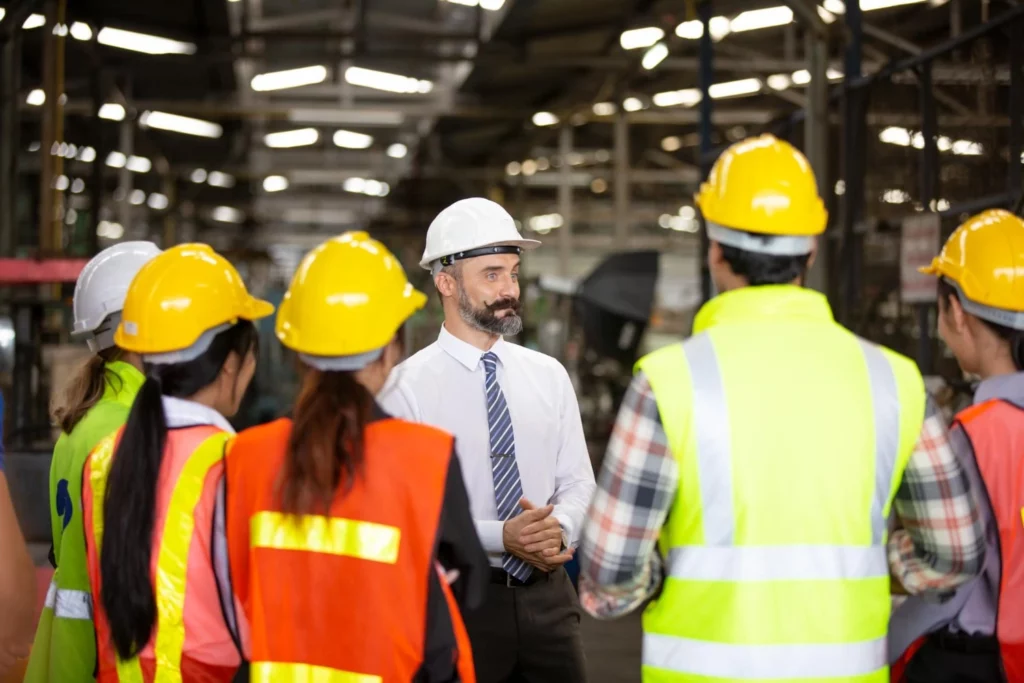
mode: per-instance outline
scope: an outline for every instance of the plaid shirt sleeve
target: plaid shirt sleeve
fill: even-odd
[[[643,373],[637,373],[625,396],[614,427],[583,533],[580,558],[581,574],[580,588],[581,604],[586,611],[597,618],[614,618],[635,610],[656,592],[661,582],[661,561],[656,546],[659,533],[666,520],[677,488],[679,475],[676,462],[670,452],[653,392]]]
[[[985,544],[983,524],[968,478],[954,449],[944,420],[936,405],[929,397],[926,415],[918,443],[909,461],[893,504],[901,528],[892,533],[889,542],[889,560],[893,575],[910,594],[945,593],[964,583],[981,571],[984,562]]]

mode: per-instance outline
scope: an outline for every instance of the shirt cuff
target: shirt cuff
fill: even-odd
[[[567,513],[556,510],[552,513],[552,517],[559,521],[562,531],[562,541],[565,548],[574,547],[578,545],[578,541],[574,537],[574,531],[572,519]]]
[[[503,530],[504,522],[496,520],[474,520],[478,536],[486,552],[491,553],[503,553],[505,549],[503,542]]]

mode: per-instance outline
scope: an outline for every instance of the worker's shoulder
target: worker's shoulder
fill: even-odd
[[[894,372],[899,378],[918,382],[923,386],[923,378],[918,367],[917,363],[910,358],[888,347],[858,337],[862,343],[870,345],[880,351],[889,362]]]
[[[226,451],[229,456],[235,452],[243,452],[246,459],[263,456],[269,457],[283,451],[291,435],[292,421],[288,418],[280,418],[271,422],[251,427],[229,437]]]
[[[386,415],[384,419],[375,420],[368,425],[368,433],[376,433],[394,435],[404,439],[411,439],[421,445],[426,444],[435,445],[442,449],[450,450],[454,438],[451,433],[435,426],[428,424],[390,415]]]
[[[436,341],[413,354],[397,366],[396,370],[404,377],[415,377],[424,372],[435,372],[439,373],[443,371],[438,365],[437,361],[445,352]]]

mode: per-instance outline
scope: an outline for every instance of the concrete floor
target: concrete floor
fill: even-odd
[[[588,683],[638,683],[640,678],[641,632],[641,613],[637,612],[615,621],[599,621],[584,615],[581,625],[582,634],[587,661]]]

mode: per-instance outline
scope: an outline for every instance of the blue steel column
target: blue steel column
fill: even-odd
[[[852,323],[858,298],[862,268],[861,243],[855,230],[863,215],[864,194],[865,158],[864,145],[865,141],[866,113],[863,103],[867,101],[864,87],[852,88],[851,84],[860,78],[862,71],[862,20],[859,2],[850,2],[845,4],[848,41],[845,52],[845,63],[843,123],[843,176],[846,188],[843,198],[842,223],[842,249],[840,253],[843,260],[841,272],[843,273],[841,319],[847,326]]]
[[[710,30],[710,22],[712,15],[712,2],[708,0],[699,5],[699,17],[704,27],[699,48],[699,84],[702,95],[700,106],[699,135],[700,139],[700,163],[702,178],[706,180],[714,160],[712,159],[713,103],[709,91],[713,81],[713,43]],[[702,302],[708,301],[712,296],[712,286],[708,258],[709,241],[706,230],[702,230],[700,244],[700,269]]]
[[[937,115],[932,82],[932,62],[926,62],[920,66],[918,74],[920,93],[921,127],[924,144],[920,167],[920,200],[925,210],[935,211],[939,193],[939,166],[941,162],[937,145]],[[922,374],[930,374],[932,370],[932,343],[930,318],[931,304],[921,303],[916,306],[917,319],[919,330],[917,360]]]

